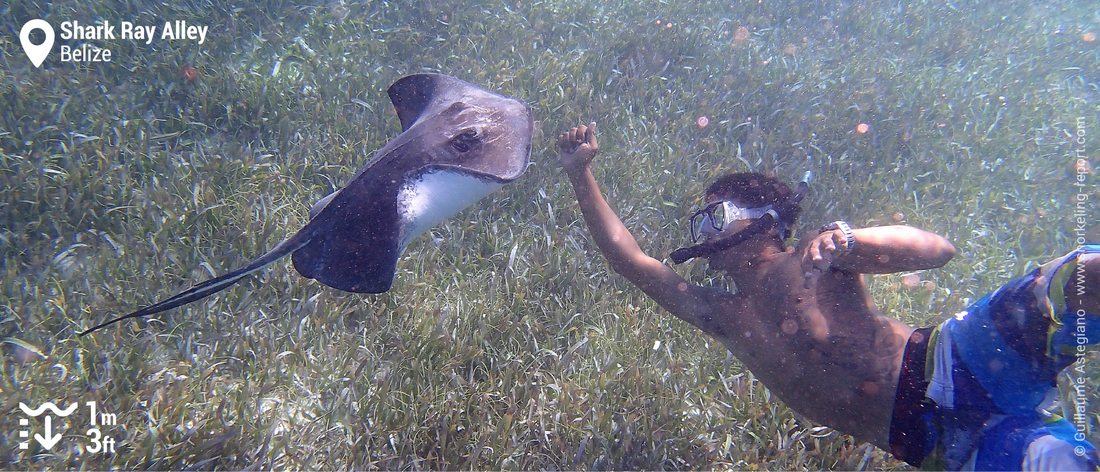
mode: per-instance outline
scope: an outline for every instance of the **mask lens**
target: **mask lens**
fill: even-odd
[[[754,220],[760,218],[765,215],[768,211],[772,209],[772,205],[768,205],[763,207],[751,208],[741,208],[730,202],[726,202],[726,220],[727,224],[733,221],[753,219]]]
[[[714,202],[693,214],[690,221],[691,225],[691,233],[692,241],[696,242],[705,236],[716,234],[721,231],[726,222],[725,202]]]
[[[727,201],[719,201],[710,204],[693,214],[690,220],[692,243],[697,242],[701,239],[721,232],[725,226],[734,221],[753,219],[757,219],[764,216],[772,205],[758,208],[740,208],[735,203]]]

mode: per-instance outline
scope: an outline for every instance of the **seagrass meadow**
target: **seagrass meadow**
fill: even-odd
[[[942,234],[956,245],[959,255],[942,269],[868,277],[880,310],[916,326],[936,324],[1001,284],[1076,246],[1078,236],[1100,241],[1100,192],[1093,169],[1100,146],[1100,15],[1095,1],[609,1],[225,2],[221,1],[12,1],[0,10],[0,469],[908,469],[887,453],[800,417],[771,395],[723,346],[669,315],[609,268],[589,237],[551,140],[573,124],[598,122],[601,149],[593,167],[607,197],[646,252],[659,258],[688,241],[687,220],[709,181],[726,172],[756,170],[793,182],[809,169],[816,174],[796,235],[841,218],[857,226],[904,223]],[[402,255],[393,289],[379,296],[343,293],[299,276],[286,259],[207,300],[82,337],[76,333],[241,265],[302,227],[312,203],[343,185],[400,127],[384,90],[398,78],[417,72],[443,72],[528,102],[536,119],[532,164],[525,176],[420,236]],[[175,19],[210,27],[205,42],[103,40],[113,53],[110,63],[69,64],[52,57],[36,69],[22,52],[18,31],[28,19],[158,23]],[[115,441],[113,453],[94,452],[84,412],[53,426],[64,436],[49,450],[19,435],[19,403],[36,404],[95,404],[119,423],[100,428]],[[1100,420],[1100,358],[1089,354],[1084,392],[1090,421]],[[726,282],[699,260],[675,269],[700,285]]]

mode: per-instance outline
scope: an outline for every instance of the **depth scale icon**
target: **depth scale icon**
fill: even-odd
[[[67,408],[63,410],[59,408],[52,402],[47,402],[34,409],[30,408],[24,403],[20,402],[19,406],[23,413],[29,417],[37,417],[49,410],[51,414],[63,418],[69,416],[77,409],[78,403],[73,403]],[[62,438],[61,434],[53,432],[53,420],[51,415],[47,414],[44,419],[44,434],[34,434],[34,438],[44,449],[49,450]],[[28,438],[30,431],[26,429],[23,429],[18,432],[21,439]],[[29,427],[29,418],[21,418],[19,422],[21,427]],[[29,449],[29,441],[19,443],[19,449]]]

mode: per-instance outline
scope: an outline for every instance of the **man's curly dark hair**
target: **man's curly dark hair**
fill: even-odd
[[[720,198],[733,200],[740,204],[755,208],[770,205],[778,207],[795,194],[790,187],[777,179],[757,173],[742,172],[729,174],[720,177],[708,186],[706,190],[706,195]],[[789,227],[793,225],[802,209],[796,206],[794,210],[789,213],[790,217],[783,222]]]

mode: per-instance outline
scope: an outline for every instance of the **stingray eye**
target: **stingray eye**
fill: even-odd
[[[467,130],[452,138],[450,142],[451,146],[456,150],[463,153],[467,152],[481,140],[478,134],[475,130]]]

